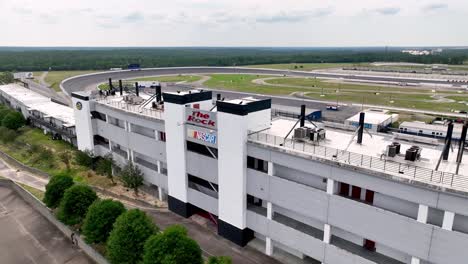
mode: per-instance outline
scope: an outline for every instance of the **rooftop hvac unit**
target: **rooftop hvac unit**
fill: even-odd
[[[321,128],[319,129],[315,128],[317,129],[310,129],[309,138],[312,141],[316,142],[322,140],[324,140],[326,135],[325,131],[326,130]]]
[[[302,139],[307,138],[308,131],[306,127],[299,127],[294,130],[294,138],[297,139]]]
[[[386,156],[391,157],[395,157],[397,154],[397,146],[396,146],[392,144],[391,145],[387,145],[386,152]]]
[[[398,142],[393,142],[392,145],[395,146],[396,150],[396,154],[400,154],[401,146],[402,145]]]
[[[406,150],[405,159],[406,160],[412,161],[416,161],[416,160],[420,159],[421,152],[421,148],[418,146],[412,146],[412,147]]]

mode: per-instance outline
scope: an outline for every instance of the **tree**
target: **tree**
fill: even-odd
[[[125,187],[130,188],[134,190],[137,195],[138,193],[138,189],[143,183],[144,177],[143,179],[143,174],[140,169],[131,162],[129,162],[122,170],[120,174],[121,178],[122,181]]]
[[[16,131],[9,129],[5,127],[1,127],[0,125],[0,141],[4,142],[2,143],[7,143],[12,142],[15,140],[18,135],[18,134]]]
[[[4,73],[0,73],[0,84],[8,84],[13,82],[14,81],[14,77],[12,73],[8,72],[2,72]]]
[[[114,162],[111,154],[109,154],[105,156],[98,159],[96,166],[96,171],[98,174],[106,176],[108,178],[114,183],[113,179],[112,168],[114,164]]]
[[[2,121],[5,116],[10,113],[13,112],[11,109],[9,109],[2,105],[2,107],[0,109],[0,125]]]
[[[206,263],[207,264],[232,264],[232,260],[230,257],[222,256],[212,257],[214,256],[210,257],[209,258]]]
[[[90,168],[91,169],[92,169],[94,160],[94,156],[92,152],[88,150],[84,150],[86,151],[78,151],[76,155],[75,156],[75,161],[78,165]]]
[[[169,227],[162,233],[151,236],[145,244],[145,249],[144,253],[143,264],[183,264],[188,263],[195,264],[199,264],[203,263],[202,252],[198,244],[192,239],[187,236],[187,232],[185,228],[179,225],[174,225]]]
[[[70,152],[71,151],[64,151],[59,154],[59,156],[60,160],[66,165],[67,171],[69,171],[71,167],[71,162],[72,156]]]
[[[56,175],[51,178],[46,186],[46,189],[43,201],[50,208],[55,208],[59,205],[66,190],[71,187],[74,183],[72,177],[63,174],[60,174]]]
[[[116,221],[117,217],[124,213],[126,209],[122,203],[118,201],[114,201],[110,199],[103,200],[97,200],[90,206],[86,215],[82,229],[84,235],[85,235],[87,243],[100,243],[106,241],[113,227],[114,222]]]
[[[2,120],[2,126],[6,127],[10,129],[16,130],[26,124],[26,121],[22,114],[20,112],[12,111],[6,115]]]
[[[63,197],[62,201],[60,203],[57,215],[59,220],[68,225],[73,225],[80,224],[85,216],[90,205],[98,198],[96,194],[93,189],[88,186],[80,184],[81,185],[75,185],[66,190]]]
[[[133,264],[141,262],[143,257],[143,253],[145,242],[149,237],[158,232],[159,228],[155,226],[150,218],[142,211],[138,209],[132,209],[120,215],[117,219],[109,236],[107,243],[107,250],[108,258],[112,264],[123,263]]]

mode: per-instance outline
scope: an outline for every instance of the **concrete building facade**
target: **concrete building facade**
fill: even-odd
[[[385,157],[385,147],[389,140],[386,136],[364,134],[363,143],[355,143],[351,132],[326,130],[326,138],[319,142],[296,141],[285,134],[297,124],[296,120],[271,119],[271,101],[248,98],[212,103],[212,94],[208,91],[164,93],[164,107],[146,107],[126,102],[119,96],[103,98],[84,93],[72,93],[79,149],[92,151],[98,155],[111,154],[119,167],[132,162],[144,172],[146,184],[157,186],[160,199],[167,199],[171,211],[185,217],[195,214],[203,215],[217,224],[219,235],[241,246],[254,242],[261,243],[266,254],[273,256],[279,252],[287,252],[312,263],[446,263],[466,263],[468,256],[468,179],[468,166],[459,165],[459,174],[454,174],[455,158],[452,154],[436,171],[431,168],[440,153],[440,149],[424,145],[420,160],[407,162],[401,155]],[[401,149],[410,148],[410,143],[401,142]]]

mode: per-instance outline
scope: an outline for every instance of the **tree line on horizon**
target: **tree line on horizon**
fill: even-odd
[[[392,62],[408,62],[429,64],[434,63],[460,65],[468,60],[468,49],[448,49],[438,54],[423,56],[416,56],[403,53],[396,49],[385,50],[379,49],[334,49],[266,48],[119,48],[111,49],[88,48],[75,50],[61,49],[42,49],[8,50],[0,49],[0,71],[32,71],[55,70],[107,70],[111,68],[125,68],[130,64],[138,63],[142,68],[157,67],[200,66],[236,66],[260,64],[291,63],[355,63],[385,61]]]

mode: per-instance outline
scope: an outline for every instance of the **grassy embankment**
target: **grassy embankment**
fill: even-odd
[[[255,75],[213,74],[210,79],[204,83],[206,87],[254,93],[277,95],[288,95],[295,92],[300,92],[313,99],[329,101],[335,101],[351,103],[360,103],[387,106],[449,112],[455,110],[464,110],[468,108],[465,104],[457,103],[439,102],[430,96],[434,95],[431,89],[424,90],[406,87],[393,87],[385,86],[356,84],[329,82],[321,80],[302,78],[284,78],[280,77],[266,80],[266,84],[256,84],[251,81],[262,78],[270,78],[273,76]],[[437,92],[438,95],[442,94],[449,95],[448,99],[454,98],[459,101],[463,101],[467,98],[464,92],[460,93],[447,91],[449,92]]]
[[[46,76],[45,78],[45,82],[49,84],[51,88],[58,92],[61,92],[60,87],[60,83],[64,80],[71,77],[75,76],[89,73],[98,72],[98,71],[89,70],[87,71],[49,71]]]
[[[81,182],[105,188],[112,186],[111,180],[103,176],[98,175],[93,171],[89,170],[89,168],[77,165],[74,158],[78,150],[71,145],[61,140],[52,140],[50,135],[46,135],[39,129],[27,127],[19,129],[17,138],[12,142],[0,142],[0,150],[8,154],[24,164],[46,172],[52,175],[63,173],[71,175],[76,182]],[[65,152],[71,153],[69,170],[64,161],[59,157]],[[44,149],[49,150],[44,152]]]
[[[294,70],[309,71],[323,69],[338,68],[356,66],[364,67],[369,65],[369,63],[287,63],[283,64],[272,64],[250,65],[245,67],[256,68],[265,68],[285,70]]]

